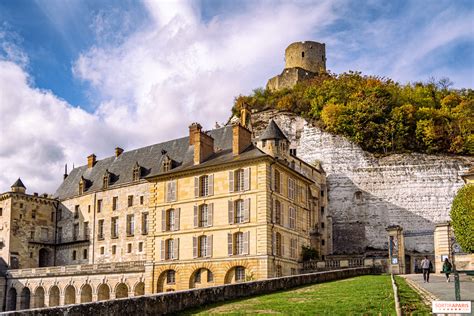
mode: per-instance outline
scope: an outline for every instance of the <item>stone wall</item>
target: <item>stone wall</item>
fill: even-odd
[[[208,304],[246,297],[256,295],[266,294],[280,290],[284,290],[298,286],[347,278],[374,273],[372,267],[365,267],[314,273],[250,282],[198,289],[157,294],[124,299],[117,299],[113,300],[60,307],[39,309],[17,312],[8,312],[3,315],[101,315],[156,315],[176,313],[185,309],[199,307]]]
[[[378,158],[364,151],[358,146],[343,137],[333,135],[315,127],[302,118],[286,112],[268,111],[254,114],[252,118],[255,136],[259,134],[272,117],[292,141],[291,148],[295,148],[298,156],[309,163],[321,163],[327,175],[329,205],[328,210],[333,219],[333,248],[335,253],[360,253],[373,250],[387,250],[387,238],[386,227],[390,225],[400,225],[406,234],[405,243],[407,251],[433,252],[433,233],[436,223],[448,221],[451,203],[457,191],[463,184],[460,175],[472,165],[474,161],[472,157],[413,154],[399,154]]]

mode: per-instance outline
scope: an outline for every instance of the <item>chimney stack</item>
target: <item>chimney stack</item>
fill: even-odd
[[[87,157],[88,164],[88,168],[92,168],[95,165],[96,161],[96,155],[94,154],[92,154]]]
[[[122,148],[118,147],[116,147],[115,150],[115,156],[118,157],[122,154],[124,150]]]
[[[194,146],[194,164],[197,165],[201,163],[210,157],[214,152],[214,139],[210,136],[203,132],[201,125],[197,123],[194,123],[189,126],[189,144]]]
[[[63,176],[63,180],[65,180],[68,176],[67,168],[67,164],[65,164],[65,171]]]
[[[240,154],[248,148],[251,144],[251,132],[246,128],[240,124],[239,123],[235,123],[232,127],[233,136],[232,145],[232,151],[234,156]]]

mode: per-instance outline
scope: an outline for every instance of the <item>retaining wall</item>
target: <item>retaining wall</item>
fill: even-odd
[[[264,294],[308,284],[318,283],[342,279],[363,275],[371,274],[375,271],[373,267],[361,267],[321,272],[311,273],[285,277],[206,288],[164,293],[121,299],[48,308],[35,309],[23,311],[16,311],[3,313],[3,315],[92,315],[96,316],[101,315],[159,315],[178,312],[190,308],[202,306],[208,304],[245,297]]]

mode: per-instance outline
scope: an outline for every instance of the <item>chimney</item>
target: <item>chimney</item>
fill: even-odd
[[[240,154],[245,150],[251,145],[251,132],[246,128],[240,124],[239,123],[235,123],[232,127],[233,136],[232,145],[232,151],[234,156]]]
[[[189,137],[190,145],[194,145],[194,164],[197,165],[201,163],[211,156],[214,152],[214,139],[210,136],[203,132],[202,131],[202,127],[198,123],[194,123],[189,126],[189,130],[190,134]]]
[[[68,176],[67,168],[67,164],[65,164],[65,171],[63,176],[63,180],[65,180]]]
[[[122,148],[118,147],[116,147],[115,150],[115,156],[118,157],[122,154],[124,150]]]
[[[88,168],[92,168],[95,165],[96,161],[96,155],[94,154],[92,154],[87,157],[88,164]]]

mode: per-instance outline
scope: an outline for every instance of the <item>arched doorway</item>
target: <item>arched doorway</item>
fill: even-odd
[[[74,304],[76,303],[76,293],[75,289],[72,285],[68,285],[65,290],[64,297],[64,303],[65,305]]]
[[[34,294],[34,308],[38,308],[45,307],[45,291],[43,287],[39,286],[36,290]]]
[[[29,288],[25,287],[24,287],[21,292],[20,299],[20,308],[21,310],[25,309],[29,309],[30,307],[31,292],[30,292]]]
[[[128,287],[125,283],[121,283],[117,285],[115,292],[115,297],[118,298],[124,298],[128,297]]]
[[[17,292],[15,288],[10,288],[8,292],[7,303],[6,310],[8,311],[12,311],[16,310],[17,296]]]
[[[98,288],[98,301],[106,300],[110,299],[110,289],[108,285],[106,284],[101,284]]]
[[[144,282],[140,282],[138,283],[137,283],[135,287],[134,294],[136,296],[144,295]]]
[[[232,268],[227,271],[224,281],[225,285],[226,284],[244,282],[246,278],[247,272],[245,267],[241,266],[236,266]]]
[[[50,307],[59,306],[60,296],[60,291],[58,287],[59,286],[52,286],[49,291],[49,305]]]
[[[50,252],[49,250],[45,248],[41,248],[39,251],[39,255],[38,264],[39,267],[46,267],[51,265],[50,263],[51,257]]]
[[[191,275],[189,283],[189,288],[195,288],[206,287],[214,285],[214,277],[213,272],[206,268],[200,268],[196,270],[191,274]]]
[[[158,279],[157,286],[157,292],[172,291],[176,290],[176,278],[177,274],[175,270],[169,270],[165,271],[161,273]]]
[[[82,287],[81,292],[81,297],[80,302],[83,303],[88,302],[92,302],[92,287],[88,284],[86,284]]]

